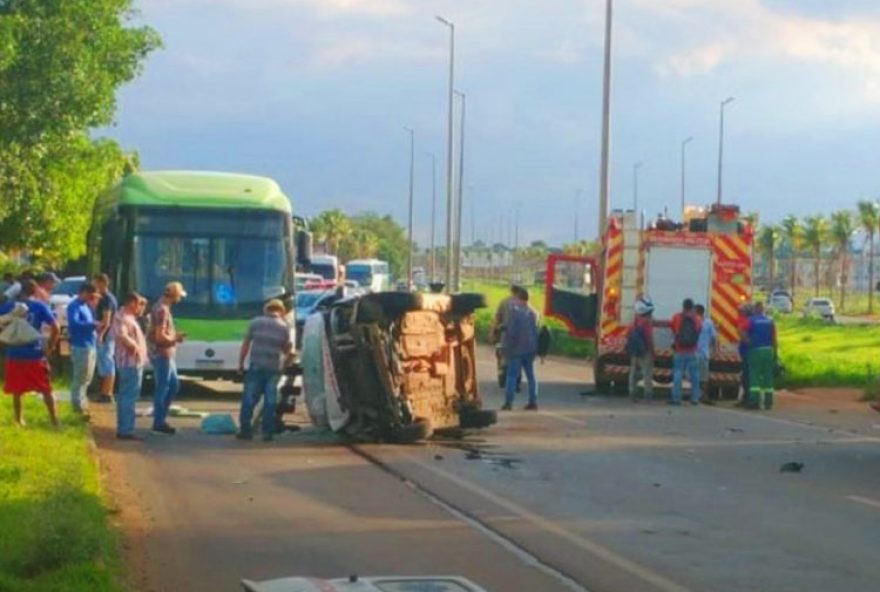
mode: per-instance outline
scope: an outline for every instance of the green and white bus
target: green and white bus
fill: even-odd
[[[89,241],[89,273],[108,272],[119,296],[134,289],[155,303],[168,281],[182,281],[189,296],[174,309],[177,330],[187,333],[187,340],[178,348],[177,362],[180,373],[208,378],[234,376],[238,366],[238,349],[250,319],[260,313],[265,302],[272,298],[292,299],[294,291],[295,245],[291,203],[274,180],[260,177],[222,172],[141,172],[130,175],[97,199]]]

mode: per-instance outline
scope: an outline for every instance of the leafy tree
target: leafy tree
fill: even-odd
[[[848,262],[850,243],[852,237],[856,230],[854,217],[850,211],[842,210],[832,214],[830,233],[837,252],[840,269],[840,304],[842,311],[845,307],[846,288],[848,279]]]
[[[804,222],[803,241],[805,245],[812,253],[814,266],[814,276],[815,296],[819,296],[820,286],[820,275],[821,253],[822,248],[826,242],[828,235],[828,221],[822,215],[808,216]]]
[[[858,216],[859,224],[866,234],[869,247],[868,273],[869,277],[868,299],[868,310],[869,314],[873,314],[874,274],[874,259],[875,237],[880,219],[880,206],[875,202],[867,200],[858,201]]]
[[[802,244],[803,229],[797,217],[790,215],[783,220],[781,225],[784,237],[790,250],[790,267],[791,295],[793,303],[795,300],[795,293],[797,281],[797,256]]]
[[[117,89],[137,76],[147,55],[161,44],[156,33],[149,28],[127,26],[133,15],[131,0],[0,0],[0,247],[28,250],[47,262],[56,263],[83,255],[91,211],[96,194],[119,178],[131,161],[112,140],[92,140],[88,131],[114,122]]]
[[[773,225],[766,225],[760,227],[757,240],[759,250],[767,262],[768,270],[768,288],[771,290],[775,288],[776,249],[778,247],[780,231],[778,227]]]
[[[318,241],[322,242],[329,253],[337,254],[341,243],[349,238],[353,230],[351,219],[345,213],[338,209],[333,209],[322,212],[312,220],[311,227]]]

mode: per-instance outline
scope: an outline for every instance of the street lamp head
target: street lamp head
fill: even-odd
[[[731,97],[733,96],[729,97],[722,102],[722,106],[724,106],[734,101],[735,99],[735,97]]]
[[[441,16],[437,15],[436,19],[443,24],[449,27],[454,27],[454,24],[450,21]]]
[[[639,161],[634,164],[634,168],[637,170],[641,168],[643,166],[643,162]]]
[[[461,98],[465,98],[466,94],[465,92],[454,89],[453,91],[455,95],[461,97]]]
[[[683,145],[687,145],[688,144],[694,140],[693,136],[690,136],[683,140]]]

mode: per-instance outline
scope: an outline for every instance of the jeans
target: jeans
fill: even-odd
[[[247,435],[252,433],[251,423],[254,409],[262,397],[265,397],[261,422],[263,435],[270,436],[274,433],[275,423],[275,413],[277,401],[277,392],[280,376],[279,371],[252,368],[247,371],[244,381],[244,391],[241,404],[239,421],[241,433]]]
[[[143,368],[132,366],[123,366],[118,368],[118,392],[116,397],[117,435],[133,435],[135,430],[136,412],[136,404],[141,392],[143,373]]]
[[[629,376],[629,395],[631,399],[635,399],[638,382],[640,376],[643,381],[644,389],[644,397],[648,400],[653,400],[653,377],[654,363],[653,356],[649,355],[639,357],[631,357]]]
[[[86,397],[86,391],[87,387],[92,380],[95,368],[96,358],[96,352],[95,347],[91,346],[79,347],[81,346],[71,346],[71,353],[72,372],[71,387],[71,402],[74,410],[79,412],[83,411],[87,408],[88,404]]]
[[[529,398],[529,404],[537,404],[538,388],[534,368],[535,354],[527,354],[519,356],[510,356],[508,359],[506,382],[506,395],[505,400],[506,404],[512,405],[519,376],[524,371],[528,382]]]
[[[97,371],[99,376],[103,378],[115,375],[115,361],[114,357],[115,347],[114,339],[106,338],[97,348]]]
[[[162,356],[158,356],[151,359],[154,374],[155,388],[154,393],[153,428],[160,427],[167,425],[167,413],[173,401],[179,390],[179,383],[175,361],[173,359]]]
[[[696,353],[681,353],[675,352],[673,359],[673,379],[672,402],[681,402],[682,396],[682,384],[685,373],[691,384],[692,391],[691,396],[691,402],[699,401],[701,396],[700,389],[700,376],[699,359]]]

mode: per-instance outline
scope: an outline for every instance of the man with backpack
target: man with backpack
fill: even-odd
[[[537,313],[528,305],[529,295],[525,288],[520,288],[513,306],[511,307],[506,328],[503,335],[503,352],[508,361],[506,384],[506,398],[501,410],[512,410],[517,381],[521,372],[525,373],[528,383],[528,389],[529,399],[525,409],[534,411],[538,409],[537,402],[538,388],[534,368],[534,363],[538,350],[538,339],[539,335]]]
[[[694,301],[688,298],[683,301],[682,312],[675,315],[672,320],[671,327],[674,336],[673,347],[674,352],[673,361],[673,386],[670,404],[680,405],[682,398],[682,384],[685,373],[691,384],[691,405],[698,405],[700,400],[700,371],[697,353],[699,338],[702,328],[702,321],[695,311]]]
[[[654,339],[653,334],[653,321],[652,317],[654,306],[650,299],[643,297],[637,300],[634,307],[636,316],[627,336],[626,352],[630,357],[629,386],[629,394],[631,401],[635,402],[637,398],[637,388],[640,374],[643,382],[644,399],[649,402],[653,400]]]

